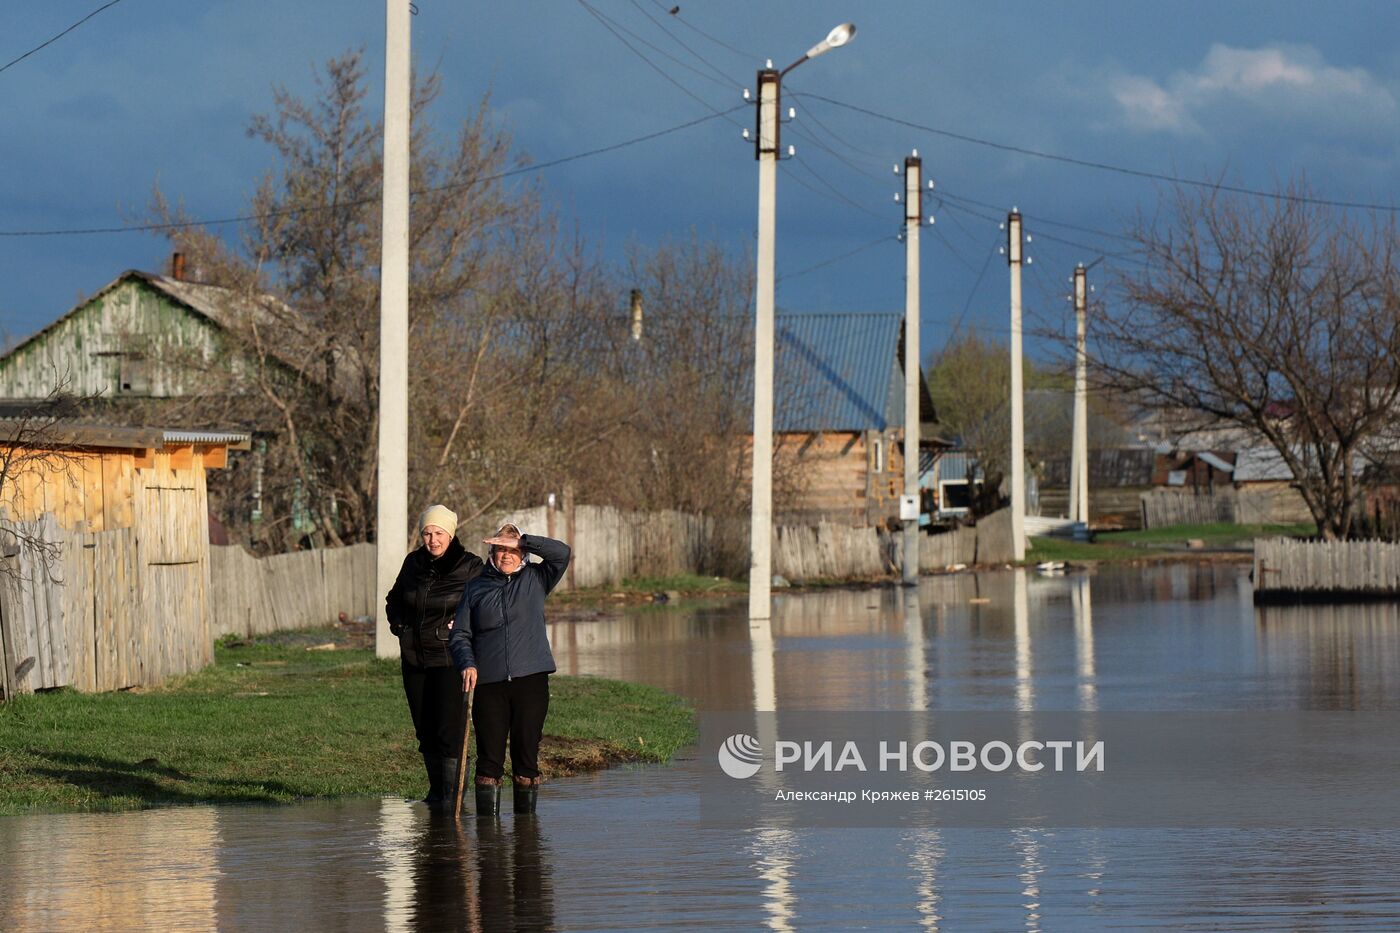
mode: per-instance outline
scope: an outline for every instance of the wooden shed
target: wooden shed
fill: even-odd
[[[39,428],[14,420],[0,423],[0,526],[4,531],[0,575],[0,648],[4,661],[0,687],[5,695],[63,686],[96,692],[157,683],[170,676],[200,669],[213,659],[208,606],[210,587],[206,470],[225,466],[231,449],[246,449],[250,438],[242,433],[60,424]]]

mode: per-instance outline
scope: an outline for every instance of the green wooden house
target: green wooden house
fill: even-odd
[[[0,357],[0,399],[26,400],[47,398],[56,391],[76,397],[176,398],[210,391],[210,372],[215,366],[235,377],[220,388],[225,391],[237,391],[238,355],[223,353],[227,333],[254,320],[274,321],[280,308],[271,296],[250,296],[225,288],[134,270],[130,270]]]

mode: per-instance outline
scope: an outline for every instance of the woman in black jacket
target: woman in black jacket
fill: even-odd
[[[386,601],[386,612],[391,631],[399,638],[403,684],[429,781],[428,805],[435,807],[448,805],[456,775],[463,725],[462,685],[447,649],[455,612],[467,582],[480,573],[484,562],[456,541],[457,515],[443,505],[433,505],[420,518],[421,545],[407,556]]]
[[[465,691],[476,688],[472,717],[477,739],[476,795],[478,815],[497,813],[508,738],[515,789],[514,811],[533,813],[539,780],[538,751],[549,703],[548,675],[556,669],[546,632],[543,601],[563,577],[572,553],[568,544],[542,536],[522,534],[514,524],[507,524],[484,543],[491,547],[489,565],[464,590],[449,645]],[[528,563],[530,553],[542,558],[540,563]]]

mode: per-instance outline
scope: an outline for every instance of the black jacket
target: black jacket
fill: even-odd
[[[458,670],[477,667],[479,683],[491,683],[557,669],[545,633],[544,600],[562,578],[572,554],[568,544],[538,535],[523,535],[519,544],[524,553],[538,555],[543,562],[526,564],[514,574],[504,575],[489,561],[484,571],[470,582],[463,593],[450,641],[451,654]]]
[[[423,545],[406,556],[394,585],[386,596],[386,614],[392,632],[399,637],[402,660],[419,667],[442,667],[452,664],[447,647],[454,615],[466,583],[481,573],[484,561],[467,550],[454,538],[442,556],[434,559]]]

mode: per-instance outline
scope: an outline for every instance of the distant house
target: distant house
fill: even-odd
[[[1139,499],[1141,493],[1152,488],[1158,451],[1140,440],[1138,433],[1091,404],[1087,408],[1090,526],[1097,528],[1135,528],[1141,523]],[[1073,428],[1073,392],[1058,390],[1037,390],[1026,393],[1026,438],[1028,458],[1038,479],[1038,515],[1059,516],[1068,514],[1071,459],[1069,450]]]
[[[1151,448],[1131,447],[1127,448],[1090,449],[1088,453],[1090,526],[1097,529],[1136,528],[1141,526],[1140,496],[1151,489],[1157,453]],[[1057,457],[1044,462],[1041,483],[1040,514],[1050,516],[1066,514],[1068,509],[1069,457]]]
[[[787,506],[775,508],[779,524],[809,525],[823,521],[857,527],[887,525],[898,520],[904,465],[904,374],[902,362],[903,315],[884,313],[778,314],[775,325],[775,453],[778,458],[788,457],[799,466],[800,487],[792,491]],[[933,403],[920,373],[920,448],[928,454],[948,446],[938,438]]]
[[[1233,484],[1238,497],[1236,521],[1243,524],[1282,523],[1300,523],[1312,521],[1312,515],[1296,485],[1292,471],[1277,450],[1271,446],[1264,445],[1247,448],[1238,452],[1233,477]]]
[[[255,300],[230,289],[129,269],[96,293],[0,357],[0,399],[44,399],[58,388],[72,396],[109,398],[176,398],[209,391],[207,372],[226,344],[228,332],[256,318],[269,319],[272,297],[260,296]],[[235,358],[225,361],[236,368],[240,362]]]
[[[189,409],[181,401],[195,396],[237,398],[251,392],[252,359],[239,350],[255,323],[268,339],[267,361],[277,374],[296,379],[301,368],[279,339],[278,322],[285,322],[293,309],[266,293],[251,295],[219,286],[185,280],[180,255],[172,257],[171,276],[130,269],[0,357],[0,414],[24,411],[57,393],[76,399],[80,418],[135,426],[172,421],[190,423]],[[264,521],[264,477],[268,448],[280,438],[283,425],[274,416],[251,414],[233,426],[250,436],[253,450],[242,470],[218,476],[211,488],[217,519],[252,528]],[[282,526],[295,536],[313,530],[305,508],[294,500],[290,520]],[[198,427],[230,427],[223,420]],[[236,493],[227,492],[235,481],[243,487]],[[257,405],[247,405],[244,413],[257,411]],[[268,475],[269,487],[280,480]]]

